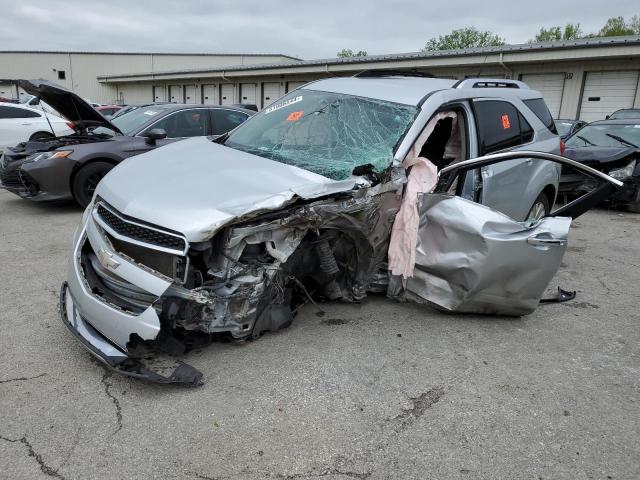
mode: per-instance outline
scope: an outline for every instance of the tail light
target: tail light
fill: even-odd
[[[75,130],[76,128],[76,127],[75,123],[68,121],[69,122],[65,122],[70,129]]]
[[[566,147],[566,146],[563,140],[561,138],[560,140],[560,155],[564,155],[564,154]]]

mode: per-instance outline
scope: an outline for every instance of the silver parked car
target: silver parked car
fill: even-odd
[[[122,162],[101,181],[75,235],[68,275],[61,292],[61,315],[66,325],[97,358],[122,373],[163,383],[200,384],[202,373],[181,362],[160,372],[149,358],[148,349],[176,354],[221,335],[241,341],[288,326],[301,303],[319,300],[362,301],[369,292],[428,304],[450,311],[522,316],[534,310],[563,258],[571,219],[586,211],[595,197],[607,195],[621,183],[592,169],[556,155],[560,142],[540,94],[517,81],[469,79],[460,82],[392,73],[367,72],[356,77],[321,80],[290,93],[231,132],[218,137],[185,140]],[[552,213],[561,163],[570,165],[594,178],[595,192]]]

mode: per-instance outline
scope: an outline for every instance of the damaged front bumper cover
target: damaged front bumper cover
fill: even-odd
[[[193,367],[181,361],[175,362],[175,367],[166,368],[162,371],[152,371],[143,358],[135,358],[128,355],[116,347],[104,337],[82,317],[70,292],[68,283],[64,282],[61,287],[59,308],[62,321],[88,351],[96,358],[111,369],[125,375],[157,383],[168,384],[179,384],[185,386],[198,386],[203,384],[203,374]]]

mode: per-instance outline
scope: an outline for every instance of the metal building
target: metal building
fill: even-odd
[[[599,119],[619,108],[640,107],[640,36],[626,37],[616,37],[459,50],[300,61],[275,62],[271,64],[226,66],[214,68],[200,68],[147,71],[140,69],[135,73],[109,73],[98,77],[100,84],[112,86],[123,99],[187,101],[211,104],[254,103],[263,108],[285,93],[309,81],[333,76],[350,75],[366,69],[413,69],[443,77],[460,79],[470,76],[488,76],[520,79],[543,93],[555,118],[579,118],[589,121]]]
[[[113,75],[124,75],[142,71],[152,73],[178,69],[209,68],[221,68],[263,63],[296,62],[297,58],[276,54],[218,54],[85,52],[34,51],[0,51],[0,79],[29,79],[42,78],[53,81],[77,93],[83,97],[99,103],[109,103],[151,101],[151,91],[147,89],[136,96],[134,87],[129,89],[126,101],[114,86],[108,83],[98,81],[98,76],[106,74]],[[0,82],[0,97],[17,98],[23,92],[19,92],[15,84],[5,80]]]
[[[289,91],[307,82],[332,76],[352,75],[365,69],[410,69],[443,77],[460,79],[470,76],[488,76],[520,79],[542,92],[555,118],[580,118],[587,121],[599,119],[619,108],[640,107],[640,36],[629,36],[504,46],[485,48],[301,61],[284,55],[267,55],[127,53],[51,52],[0,52],[0,78],[47,78],[77,92],[82,96],[101,103],[136,103],[160,101],[213,104],[250,103],[262,108]],[[15,86],[0,84],[0,96],[16,96]]]

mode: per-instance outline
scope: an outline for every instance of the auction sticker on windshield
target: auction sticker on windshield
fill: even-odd
[[[265,114],[268,114],[272,112],[299,102],[303,100],[303,96],[298,96],[293,98],[277,104],[269,107],[265,109]]]

